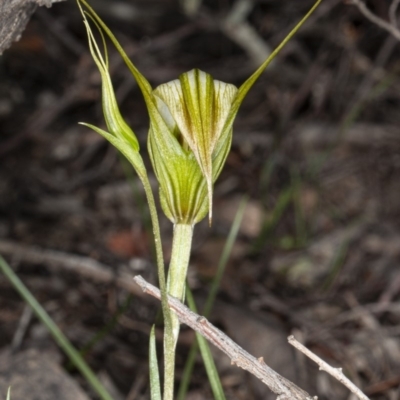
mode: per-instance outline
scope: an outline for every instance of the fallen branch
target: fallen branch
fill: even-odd
[[[22,261],[37,264],[44,264],[49,267],[60,268],[70,271],[100,282],[114,284],[119,287],[123,288],[135,295],[141,296],[142,293],[133,282],[129,273],[121,271],[116,271],[109,267],[89,257],[79,256],[63,252],[19,244],[11,241],[4,240],[0,240],[0,254],[8,256],[15,257],[18,261]]]
[[[270,390],[278,395],[278,400],[312,400],[313,398],[306,392],[290,381],[280,375],[268,366],[261,357],[257,359],[244,350],[225,334],[213,325],[205,318],[193,312],[174,297],[168,295],[168,303],[171,310],[176,314],[180,321],[199,333],[226,354],[230,358],[232,363],[248,371],[259,379],[268,386]],[[144,292],[160,300],[161,296],[159,289],[149,283],[140,276],[135,276],[134,280],[141,288]]]
[[[400,41],[400,31],[397,27],[397,23],[395,18],[395,14],[399,3],[397,0],[394,0],[391,6],[389,11],[390,17],[391,22],[390,23],[379,17],[370,11],[366,4],[361,0],[349,0],[348,3],[355,5],[364,16],[366,18],[371,22],[390,33],[392,35],[398,40]]]
[[[247,22],[246,19],[254,7],[253,1],[249,0],[237,0],[232,7],[231,11],[221,23],[220,28],[225,35],[246,51],[256,67],[260,66],[264,60],[268,58],[272,51],[271,47],[269,46],[257,32],[252,25]]]
[[[0,3],[0,54],[12,44],[12,42],[19,40],[31,16],[38,5],[40,6],[45,5],[50,8],[53,3],[63,0],[2,0]]]
[[[369,400],[369,398],[356,386],[344,375],[341,368],[335,368],[331,366],[324,361],[315,354],[308,349],[295,339],[293,335],[288,338],[288,342],[297,349],[316,363],[319,367],[319,369],[326,372],[332,376],[345,386],[361,400]]]

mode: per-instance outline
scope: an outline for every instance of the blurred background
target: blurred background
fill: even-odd
[[[351,1],[326,0],[253,87],[236,118],[232,150],[216,186],[213,227],[205,220],[196,227],[188,280],[200,307],[207,294],[231,226],[243,195],[249,196],[239,235],[230,257],[213,311],[211,320],[247,350],[320,399],[348,399],[349,392],[289,347],[285,338],[292,333],[331,365],[343,367],[349,377],[374,399],[398,399],[400,395],[400,57],[399,40],[369,20]],[[105,383],[116,399],[149,399],[147,352],[149,331],[158,313],[158,304],[142,294],[130,278],[138,273],[153,283],[157,282],[148,212],[141,185],[127,162],[98,135],[77,123],[81,121],[104,127],[101,108],[100,77],[89,53],[82,18],[75,2],[70,0],[37,9],[22,36],[0,58],[0,252],[10,264]],[[203,0],[180,3],[176,0],[91,0],[91,4],[120,41],[132,60],[154,87],[196,67],[218,79],[239,86],[271,52],[314,3],[310,0]],[[8,384],[24,374],[20,366],[32,359],[30,376],[54,377],[60,392],[48,399],[81,399],[96,398],[4,276],[0,274],[0,397],[5,396]],[[149,120],[141,93],[121,59],[110,44],[111,73],[123,115],[138,136],[147,166],[146,141]],[[228,399],[268,399],[268,388],[231,364],[228,358],[216,350],[215,358]],[[199,357],[186,398],[196,400],[213,398]],[[371,0],[366,3],[373,14],[396,29],[396,0]],[[184,327],[178,346],[177,386],[194,336],[192,331]],[[171,224],[161,215],[165,254],[168,261],[171,243]],[[27,377],[27,393],[14,398],[35,398]],[[157,329],[158,345],[162,348],[162,327]],[[22,382],[14,390],[25,390]]]

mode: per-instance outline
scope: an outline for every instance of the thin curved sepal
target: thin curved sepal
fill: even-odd
[[[308,12],[300,21],[289,33],[282,41],[278,46],[263,63],[240,87],[234,100],[228,117],[226,121],[224,130],[228,127],[232,126],[235,117],[237,113],[240,106],[248,92],[260,76],[277,55],[285,46],[298,31],[307,20],[313,13],[320,4],[322,0],[317,0],[310,10]]]
[[[79,124],[87,127],[93,130],[102,136],[123,154],[133,166],[137,174],[141,177],[143,177],[147,175],[144,163],[142,158],[139,152],[135,150],[128,144],[117,137],[102,129],[90,124],[81,122]]]
[[[111,31],[107,26],[88,3],[87,1],[83,0],[76,0],[80,3],[84,5],[87,9],[89,13],[97,22],[113,43],[119,53],[128,67],[131,71],[137,81],[140,88],[145,98],[146,102],[151,99],[151,94],[152,90],[151,86],[147,80],[139,71],[130,60],[120,44]]]
[[[90,52],[97,66],[101,76],[102,88],[102,108],[108,131],[113,135],[128,143],[135,151],[139,151],[139,143],[134,133],[125,121],[120,112],[116,98],[108,68],[108,55],[103,34],[99,26],[95,20],[93,20],[101,36],[103,44],[104,57],[98,46],[86,16],[86,15],[80,7],[84,20],[84,24],[86,28],[87,32]],[[89,15],[91,19],[93,18]]]
[[[167,127],[157,110],[156,102],[152,93],[152,88],[150,84],[131,61],[115,36],[107,26],[88,3],[86,0],[76,0],[85,6],[91,17],[95,20],[112,42],[137,82],[146,103],[150,117],[153,121],[153,124],[160,129],[166,129]]]

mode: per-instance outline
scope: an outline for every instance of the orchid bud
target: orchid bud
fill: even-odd
[[[97,66],[100,73],[102,86],[102,108],[108,132],[91,124],[83,123],[81,124],[89,127],[99,133],[126,156],[129,161],[133,164],[139,175],[145,174],[145,168],[141,157],[139,153],[139,143],[135,134],[125,121],[120,112],[109,72],[108,59],[107,51],[103,35],[99,28],[104,47],[104,58],[94,38],[92,31],[83,11],[81,10],[84,17],[84,21],[88,36],[90,52]]]

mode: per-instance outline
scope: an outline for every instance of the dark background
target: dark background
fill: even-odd
[[[235,125],[232,150],[215,188],[214,222],[210,229],[206,220],[197,226],[188,280],[200,305],[205,298],[242,195],[250,196],[240,234],[229,261],[211,320],[250,352],[320,398],[348,398],[348,391],[291,350],[285,339],[291,332],[330,364],[343,367],[351,379],[375,399],[399,398],[400,370],[400,219],[400,125],[399,42],[366,19],[355,6],[336,0],[326,0],[253,87],[240,110]],[[100,136],[77,123],[82,120],[103,127],[98,74],[88,51],[86,35],[76,3],[70,0],[37,10],[20,39],[0,59],[0,251],[77,348],[86,348],[85,359],[115,393],[115,399],[148,399],[147,352],[149,330],[156,317],[159,305],[139,292],[129,278],[137,273],[156,283],[149,217],[141,187],[128,164]],[[240,26],[230,30],[224,22],[234,7],[231,0],[204,0],[195,16],[188,16],[176,0],[117,1],[97,0],[90,3],[110,27],[136,65],[155,87],[195,67],[212,74],[216,79],[240,85],[260,63],[268,49],[273,49],[313,4],[309,0],[254,0]],[[47,355],[94,398],[88,386],[72,368],[4,276],[0,276],[0,350],[3,358],[13,349],[15,358],[29,349],[39,350],[42,358]],[[148,118],[142,97],[132,76],[110,44],[111,72],[122,112],[140,140],[142,152],[151,171],[146,152]],[[268,391],[215,351],[216,360],[228,399],[265,399]],[[187,399],[207,399],[212,397],[202,363],[198,359]],[[111,273],[125,273],[127,284],[108,282],[86,268],[91,259]],[[185,327],[178,347],[177,384],[194,334]],[[372,11],[387,21],[390,1],[376,0],[367,2]],[[171,224],[161,215],[165,254],[168,260],[171,241]],[[253,32],[251,40],[241,37],[239,28]],[[5,396],[7,382],[0,379],[1,396]],[[161,345],[161,326],[157,333]]]

